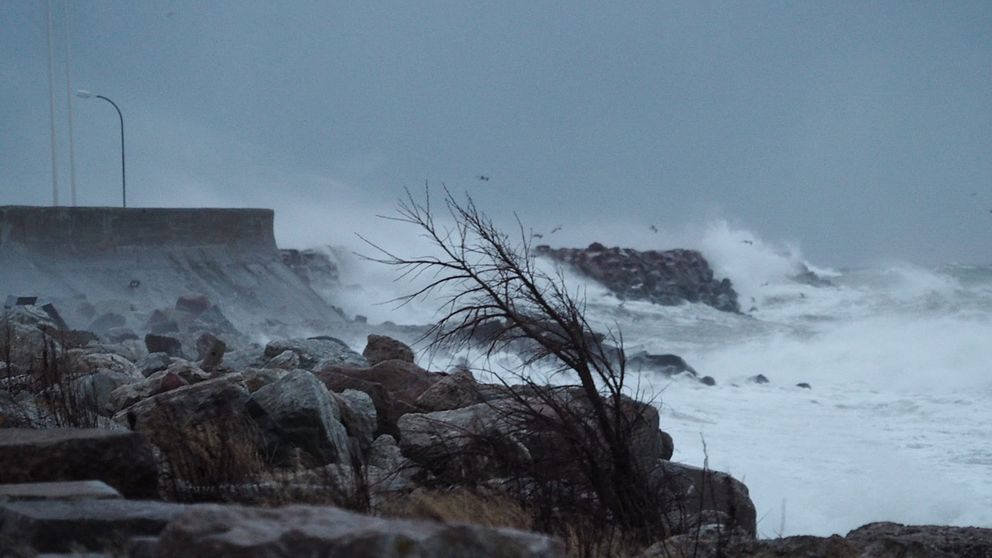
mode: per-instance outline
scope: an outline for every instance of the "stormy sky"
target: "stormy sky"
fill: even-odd
[[[562,224],[553,244],[610,243],[667,248],[720,219],[774,242],[797,242],[810,260],[827,265],[858,265],[895,258],[924,264],[992,261],[992,2],[419,2],[79,1],[53,1],[60,197],[70,201],[63,26],[69,22],[72,85],[116,100],[125,113],[129,206],[258,206],[275,208],[281,244],[333,243],[342,235],[373,232],[404,187],[422,189],[425,183],[471,194],[484,209],[504,220],[515,211],[528,226],[545,233]],[[52,204],[45,2],[2,0],[0,4],[0,204]],[[114,205],[120,202],[119,130],[114,109],[99,99],[74,99],[77,189],[79,205]]]

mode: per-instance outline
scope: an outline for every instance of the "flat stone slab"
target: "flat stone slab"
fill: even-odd
[[[463,556],[498,556],[504,558],[556,558],[565,556],[560,542],[544,535],[509,529],[366,516],[333,507],[296,505],[279,508],[257,508],[205,504],[189,508],[161,533],[155,552],[157,556],[171,556],[215,558],[267,558],[275,556],[346,556],[350,558],[443,558]]]
[[[157,465],[150,442],[141,433],[100,429],[0,429],[0,484],[100,480],[114,488],[127,498],[158,498],[158,478]]]
[[[13,555],[41,553],[68,553],[91,552],[120,553],[133,536],[157,536],[170,521],[187,509],[186,505],[156,501],[116,500],[110,499],[92,500],[63,500],[29,501],[0,503],[0,549],[9,549]]]
[[[0,502],[11,501],[54,500],[112,499],[120,499],[121,495],[118,491],[101,481],[94,480],[86,481],[71,481],[32,483],[6,484],[0,485]]]

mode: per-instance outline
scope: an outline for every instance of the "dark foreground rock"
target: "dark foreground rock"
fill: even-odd
[[[158,471],[151,444],[143,435],[134,432],[93,429],[52,429],[48,430],[0,429],[0,483],[20,483],[62,481],[102,480],[129,498],[157,498]]]
[[[156,535],[187,506],[179,504],[153,501],[99,499],[95,500],[28,501],[0,503],[0,556],[34,556],[38,553],[65,553],[121,551],[132,537]]]
[[[673,537],[653,545],[643,552],[639,558],[711,558],[724,557],[779,558],[791,557],[806,558],[992,558],[992,529],[968,527],[932,526],[914,526],[883,522],[868,524],[850,532],[844,537],[833,535],[829,537],[797,536],[773,539],[753,540],[731,531],[703,528],[697,537],[695,533]]]
[[[187,510],[164,529],[155,548],[155,555],[215,558],[257,558],[277,556],[344,556],[359,558],[488,556],[513,557],[551,557],[564,556],[562,545],[550,537],[514,530],[407,520],[391,520],[361,515],[336,508],[297,505],[274,509],[252,508],[233,506],[203,505]]]
[[[662,305],[677,305],[686,301],[703,303],[723,311],[740,312],[738,299],[729,279],[717,280],[706,259],[696,250],[640,251],[632,249],[611,248],[595,243],[584,249],[553,249],[547,246],[537,246],[536,253],[567,264],[583,274],[601,283],[622,299],[645,300]]]

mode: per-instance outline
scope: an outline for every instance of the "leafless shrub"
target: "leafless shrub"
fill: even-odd
[[[441,320],[427,333],[433,348],[452,350],[482,340],[486,357],[510,348],[524,357],[521,369],[490,371],[505,385],[505,403],[493,406],[508,427],[463,433],[473,440],[451,440],[448,456],[442,447],[435,456],[439,463],[449,457],[463,469],[482,468],[487,470],[462,470],[448,479],[465,486],[473,476],[479,483],[502,472],[511,477],[503,485],[518,485],[515,493],[535,515],[536,528],[567,535],[569,530],[582,529],[579,544],[592,552],[601,552],[601,537],[617,529],[647,543],[665,534],[664,519],[655,491],[648,489],[646,466],[635,459],[632,437],[641,415],[624,411],[627,370],[621,333],[597,334],[586,319],[584,302],[579,293],[570,291],[562,272],[548,273],[537,267],[529,238],[521,224],[516,239],[502,232],[476,206],[470,197],[460,203],[445,189],[443,207],[452,224],[441,224],[428,194],[421,203],[408,192],[393,219],[415,226],[440,254],[416,257],[400,256],[367,240],[379,255],[368,259],[400,268],[400,279],[427,278],[427,285],[397,300],[402,304],[430,295],[440,295],[444,301]],[[538,362],[563,378],[577,378],[578,384],[551,389],[527,374],[527,367]],[[514,439],[521,440],[528,452],[514,451]],[[455,473],[440,466],[436,471]]]

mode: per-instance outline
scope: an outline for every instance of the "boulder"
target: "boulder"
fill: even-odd
[[[88,327],[89,330],[99,332],[105,332],[111,329],[123,327],[126,325],[127,321],[125,317],[119,314],[111,312],[106,312],[98,316],[91,321]]]
[[[437,411],[455,409],[481,403],[487,399],[480,393],[478,384],[470,371],[463,369],[441,377],[418,397],[414,404],[428,411]]]
[[[280,369],[254,368],[247,368],[241,371],[246,386],[249,392],[253,393],[262,387],[278,380],[287,374],[289,371]]]
[[[628,357],[627,362],[628,368],[635,371],[648,370],[653,371],[668,376],[686,372],[696,377],[697,373],[682,357],[672,354],[650,354],[643,350]]]
[[[478,526],[380,518],[353,513],[338,508],[296,505],[279,508],[254,508],[205,504],[185,511],[163,530],[156,548],[158,556],[173,556],[221,558],[258,558],[274,556],[348,556],[352,558],[395,558],[415,556],[422,558],[445,558],[455,556],[498,556],[507,558],[542,557],[564,557],[564,549],[559,542],[546,536],[514,530]]]
[[[575,429],[585,436],[593,436],[599,431],[587,399],[579,390],[549,388],[549,392],[540,397],[525,397],[521,400],[508,398],[447,411],[407,414],[398,419],[399,444],[404,454],[420,465],[440,475],[480,474],[486,476],[498,473],[501,469],[526,464],[537,464],[539,468],[581,474],[576,468],[575,457],[561,450],[573,444],[561,423],[565,420],[572,427],[576,421],[586,421],[585,426]],[[624,397],[619,408],[630,424],[630,445],[635,463],[643,471],[650,471],[663,456],[663,437],[659,429],[659,414],[653,406]],[[587,446],[600,445],[602,440],[591,438],[585,442]],[[569,416],[558,417],[555,407],[568,410]]]
[[[270,359],[264,363],[263,368],[272,369],[294,370],[301,368],[301,360],[297,353],[291,350],[285,350]]]
[[[180,329],[176,319],[174,311],[157,309],[151,313],[145,325],[144,329],[154,334],[178,333]],[[149,352],[155,352],[150,349]]]
[[[114,413],[131,406],[140,401],[161,393],[182,387],[190,383],[174,372],[166,369],[154,373],[143,380],[124,384],[114,389],[109,395],[105,408]]]
[[[369,368],[359,368],[343,366],[322,366],[314,373],[331,391],[340,392],[346,389],[353,389],[367,393],[371,398],[375,406],[378,419],[378,427],[376,434],[388,433],[398,437],[397,421],[403,414],[424,411],[416,404],[417,399],[441,376],[429,372],[411,363],[395,360],[382,362]]]
[[[866,524],[848,533],[846,539],[860,549],[862,556],[894,558],[923,556],[937,558],[986,558],[992,555],[992,528],[938,526],[932,525],[905,525],[888,522]]]
[[[15,395],[7,391],[0,391],[0,428],[38,428],[46,426],[46,421],[39,408],[33,396],[28,391],[21,391]]]
[[[195,316],[200,315],[212,306],[210,301],[205,295],[185,295],[178,297],[175,306],[176,310]]]
[[[266,345],[264,352],[265,358],[272,358],[287,350],[294,352],[300,359],[300,367],[309,370],[313,370],[320,364],[324,366],[367,366],[366,359],[352,350],[343,342],[335,338],[326,336],[302,338],[272,341]]]
[[[145,344],[149,353],[154,353],[161,352],[176,357],[182,357],[183,355],[181,342],[177,338],[153,333],[150,333],[145,336]]]
[[[661,439],[662,452],[661,453],[661,459],[670,460],[674,452],[674,441],[672,437],[669,433],[663,431],[659,431]]]
[[[413,351],[408,345],[390,337],[372,334],[367,337],[367,344],[362,354],[371,366],[387,360],[400,360],[411,363],[415,363],[415,356]]]
[[[48,360],[61,352],[61,346],[57,341],[37,327],[12,321],[5,322],[0,318],[0,354],[4,354],[4,360],[9,355],[11,364],[22,370],[37,370],[42,368],[46,353]]]
[[[113,416],[114,420],[122,424],[127,424],[134,430],[147,434],[156,446],[161,447],[168,442],[179,443],[184,429],[191,425],[206,422],[218,416],[241,416],[249,396],[240,374],[228,374],[214,379],[180,387],[151,396],[123,409]]]
[[[377,412],[371,398],[367,393],[357,390],[347,389],[339,394],[333,394],[339,401],[342,416],[341,420],[351,438],[356,439],[360,448],[364,451],[370,447],[373,441],[375,433],[378,428]]]
[[[298,448],[308,453],[318,464],[335,463],[350,464],[350,453],[347,431],[341,423],[341,410],[337,400],[315,376],[304,370],[296,370],[282,378],[255,391],[248,402],[246,409],[265,434],[272,453],[282,460],[286,461],[292,448]]]
[[[136,368],[142,376],[146,378],[157,372],[166,369],[171,363],[170,357],[167,353],[161,352],[156,352],[147,355],[135,363]]]
[[[112,415],[114,411],[112,393],[123,385],[139,382],[133,376],[111,370],[100,370],[93,373],[73,379],[71,384],[78,401],[85,402],[95,413],[106,416]]]
[[[152,501],[101,499],[22,501],[0,503],[0,548],[10,551],[13,556],[33,556],[39,553],[60,553],[77,555],[81,552],[105,552],[112,555],[121,555],[132,537],[157,535],[188,506],[180,504]]]
[[[135,379],[139,379],[143,377],[131,361],[117,354],[88,352],[83,349],[73,349],[68,352],[69,360],[69,371],[74,374],[79,375],[91,374],[100,370],[116,372]]]
[[[50,429],[44,430],[0,429],[0,483],[19,483],[80,480],[102,480],[129,498],[141,498],[158,497],[158,471],[151,444],[144,436],[134,432],[93,429]]]
[[[132,329],[125,327],[113,327],[104,332],[103,335],[106,339],[112,343],[120,343],[129,340],[139,340],[139,336]]]
[[[204,332],[198,338],[196,342],[196,347],[201,367],[206,370],[211,370],[219,367],[223,359],[226,348],[226,344],[209,332]]]
[[[660,459],[649,475],[649,482],[659,496],[659,501],[664,503],[670,532],[674,534],[685,533],[701,525],[718,523],[727,529],[739,528],[750,537],[754,538],[756,531],[756,511],[746,486],[728,474]]]

